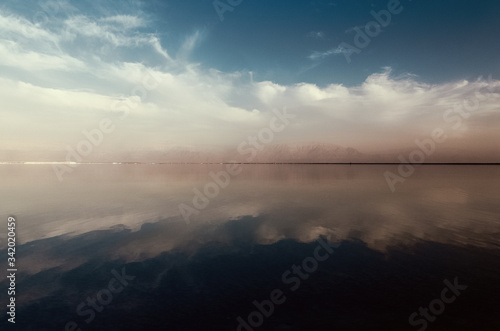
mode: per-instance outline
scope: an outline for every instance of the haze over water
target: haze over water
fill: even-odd
[[[397,186],[397,193],[391,193],[383,174],[391,165],[242,165],[242,173],[234,177],[188,225],[179,214],[179,203],[191,204],[194,188],[202,189],[211,180],[208,173],[224,170],[225,165],[81,165],[60,183],[49,165],[2,165],[0,176],[5,179],[1,188],[3,218],[12,215],[17,219],[18,261],[18,328],[28,331],[33,324],[28,316],[37,316],[37,330],[63,330],[66,323],[74,320],[84,330],[96,330],[111,326],[115,330],[152,329],[156,326],[172,330],[236,330],[238,316],[245,318],[256,308],[251,302],[269,299],[269,292],[279,287],[287,298],[261,326],[261,330],[371,330],[384,327],[395,330],[411,330],[407,317],[420,307],[439,297],[444,281],[456,278],[468,287],[431,326],[437,329],[468,330],[472,328],[486,330],[500,326],[494,313],[500,306],[494,295],[500,290],[500,204],[500,168],[496,166],[419,166],[412,177]],[[136,278],[89,324],[75,312],[78,304],[101,289],[114,276],[109,272],[124,269]],[[324,262],[294,291],[280,279],[284,272],[314,253],[318,238],[340,245],[332,256]],[[6,242],[2,241],[2,255],[6,254]]]

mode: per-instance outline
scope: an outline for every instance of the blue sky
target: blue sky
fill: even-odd
[[[147,150],[153,152],[170,148],[233,147],[267,125],[275,109],[288,108],[298,119],[272,143],[321,142],[356,148],[369,154],[413,146],[415,139],[427,138],[434,128],[443,126],[452,127],[444,147],[489,153],[498,151],[499,91],[499,3],[495,1],[350,1],[220,0],[217,4],[231,7],[220,16],[212,1],[153,0],[149,1],[7,1],[0,4],[0,96],[3,102],[0,150],[6,155],[15,155],[18,150],[38,158],[39,154],[60,155],[83,139],[82,132],[96,129],[104,118],[112,120],[116,129],[90,157],[97,160],[101,154],[127,154]],[[467,116],[458,124],[447,111],[467,102],[478,103],[473,116]],[[373,13],[392,12],[390,19],[377,27]],[[356,53],[348,53],[345,44],[358,48]],[[364,46],[355,41],[365,34]],[[144,89],[145,79],[151,88]]]
[[[370,12],[387,9],[388,1],[294,1],[286,0],[264,1],[243,1],[231,11],[224,12],[222,23],[211,1],[179,1],[152,1],[141,8],[155,21],[152,25],[162,33],[162,42],[168,48],[178,49],[184,37],[194,31],[203,31],[203,37],[191,59],[204,65],[224,71],[248,70],[254,72],[254,78],[285,84],[304,82],[322,85],[333,83],[352,85],[361,84],[369,74],[380,71],[382,67],[392,67],[395,74],[410,73],[417,75],[424,81],[436,83],[462,79],[474,79],[479,76],[498,75],[500,45],[496,31],[500,31],[500,4],[496,1],[409,1],[401,1],[402,12],[391,17],[390,23],[378,36],[373,37],[369,45],[358,55],[353,55],[352,65],[347,65],[343,55],[334,55],[315,60],[309,59],[313,52],[326,52],[344,42],[351,44],[356,33],[351,29],[374,20]]]
[[[116,15],[128,15],[140,17],[148,23],[137,31],[156,34],[162,46],[174,54],[180,51],[185,39],[196,33],[200,34],[195,50],[188,60],[226,72],[245,70],[254,72],[254,79],[273,81],[282,84],[306,82],[324,86],[333,83],[343,84],[349,86],[360,84],[371,74],[385,67],[391,67],[394,74],[413,73],[423,81],[437,83],[463,79],[473,79],[491,74],[495,77],[500,73],[498,56],[500,45],[498,38],[500,3],[492,0],[478,2],[463,0],[429,1],[404,0],[400,2],[401,12],[391,17],[390,24],[378,35],[372,38],[369,45],[360,53],[352,56],[353,62],[348,66],[343,54],[331,55],[316,60],[309,57],[316,52],[323,53],[336,48],[342,41],[354,45],[353,39],[356,34],[352,27],[362,27],[374,19],[370,13],[388,9],[388,1],[336,1],[244,0],[231,11],[225,11],[221,22],[213,1],[154,0],[145,2],[133,1],[56,1],[24,2],[6,1],[3,5],[4,10],[29,18],[41,10],[57,8],[55,12],[48,13],[49,18],[64,18],[74,14],[97,18]]]

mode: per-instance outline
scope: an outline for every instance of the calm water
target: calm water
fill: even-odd
[[[424,330],[500,330],[500,166],[422,166],[392,193],[382,174],[387,170],[396,172],[396,165],[243,165],[241,174],[231,177],[228,185],[210,198],[208,206],[191,215],[189,224],[180,216],[179,205],[193,206],[194,189],[200,190],[213,181],[209,174],[224,170],[226,165],[80,165],[60,183],[50,166],[34,165],[0,166],[2,228],[0,232],[2,275],[0,302],[6,303],[8,283],[5,277],[7,217],[14,216],[17,224],[16,327],[6,321],[8,316],[3,308],[0,323],[16,330],[66,330],[123,330]]]

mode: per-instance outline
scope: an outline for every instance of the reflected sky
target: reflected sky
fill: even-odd
[[[393,170],[390,165],[243,165],[241,174],[232,177],[230,182],[199,214],[191,216],[189,225],[180,217],[179,204],[184,203],[193,207],[194,188],[203,191],[206,184],[214,182],[208,173],[224,170],[225,165],[80,165],[60,183],[49,166],[10,166],[0,166],[0,177],[4,179],[0,194],[3,198],[3,216],[13,215],[19,218],[18,239],[23,243],[45,238],[60,236],[70,237],[97,230],[128,228],[136,232],[145,223],[159,223],[166,233],[161,237],[173,247],[177,245],[166,238],[171,237],[179,243],[199,236],[207,224],[216,225],[246,216],[258,217],[260,224],[254,235],[257,243],[268,244],[283,239],[294,239],[305,242],[314,240],[320,234],[336,240],[357,238],[378,249],[408,240],[410,236],[431,241],[489,246],[498,244],[494,235],[499,232],[500,196],[500,168],[493,166],[422,166],[403,183],[397,184],[397,191],[392,194],[383,175],[385,170]]]
[[[19,330],[63,330],[66,322],[74,320],[84,329],[106,329],[112,323],[119,330],[155,329],[164,326],[181,330],[236,330],[236,316],[247,316],[255,299],[263,300],[272,288],[287,287],[279,280],[283,272],[313,253],[318,237],[330,242],[342,243],[335,256],[323,264],[299,292],[286,292],[290,302],[259,328],[273,330],[330,330],[332,325],[348,330],[362,330],[373,324],[387,329],[410,330],[408,315],[438,296],[444,279],[462,278],[471,287],[458,304],[451,306],[433,327],[482,325],[487,328],[497,323],[486,311],[500,308],[487,294],[499,289],[500,221],[500,168],[495,166],[422,166],[392,193],[383,175],[392,165],[242,165],[242,173],[231,178],[231,183],[187,224],[179,214],[179,203],[192,204],[194,187],[201,190],[211,180],[209,173],[223,170],[225,165],[80,165],[60,183],[49,166],[6,165],[0,167],[2,207],[2,217],[15,216],[17,220]],[[111,270],[125,268],[137,278],[129,287],[88,325],[74,312],[81,300],[97,292],[112,278]],[[2,240],[2,252],[6,257],[6,242]],[[332,295],[342,298],[342,302],[330,300]],[[28,316],[40,316],[36,323]],[[354,323],[356,313],[363,317]],[[7,296],[1,292],[2,303]],[[327,314],[333,308],[337,313]]]

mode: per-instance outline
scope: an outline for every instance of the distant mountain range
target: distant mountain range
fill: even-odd
[[[268,163],[293,163],[322,162],[359,162],[365,158],[360,152],[353,148],[345,148],[337,145],[329,144],[314,144],[290,145],[280,144],[264,146],[259,150],[253,147],[247,147],[244,151],[247,153],[239,153],[236,149],[222,150],[184,150],[180,148],[176,148],[164,151],[161,155],[160,159],[165,162],[178,162],[209,163],[230,162],[234,161],[241,162]]]
[[[123,153],[102,153],[97,149],[87,156],[82,158],[82,162],[154,162],[177,163],[213,163],[236,162],[265,163],[340,163],[401,162],[398,158],[401,154],[407,161],[411,152],[417,150],[416,146],[373,154],[363,153],[352,147],[343,147],[338,145],[326,143],[305,143],[301,144],[280,144],[260,146],[260,150],[249,145],[240,153],[236,147],[230,148],[201,148],[178,146],[158,148],[150,151],[146,148]],[[425,157],[424,163],[433,162],[471,163],[478,162],[500,162],[500,151],[494,151],[490,153],[465,151],[456,149],[438,147],[433,154]],[[38,162],[67,161],[68,151],[43,153],[39,152],[0,151],[0,162],[12,162],[33,161]],[[74,157],[70,157],[69,161],[75,161]]]

